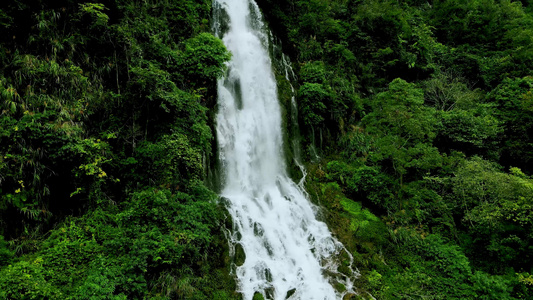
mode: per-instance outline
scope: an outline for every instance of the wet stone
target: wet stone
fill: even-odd
[[[235,246],[235,264],[238,266],[240,266],[244,264],[246,257],[246,255],[243,248],[241,244],[237,243]]]
[[[294,287],[293,289],[289,290],[286,295],[285,299],[290,299],[291,296],[295,294],[296,290]]]

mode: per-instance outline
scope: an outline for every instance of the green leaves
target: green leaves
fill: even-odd
[[[401,137],[411,143],[428,139],[429,141],[436,136],[435,129],[438,121],[435,117],[435,111],[424,106],[423,92],[412,84],[406,82],[400,79],[396,79],[389,84],[389,91],[378,94],[372,101],[373,112],[366,117],[363,122],[370,125],[370,130],[376,130],[376,133],[380,132],[399,135]]]
[[[0,268],[6,266],[12,259],[14,255],[14,253],[8,248],[8,244],[5,241],[3,236],[1,234],[0,237]]]
[[[323,61],[313,61],[308,63],[307,63],[302,66],[300,72],[300,80],[306,83],[311,83],[322,84],[326,82],[326,71]]]
[[[327,107],[326,103],[330,102],[330,95],[327,90],[325,90],[323,85],[318,83],[305,83],[299,88],[298,95],[301,102],[300,107],[303,120],[305,124],[312,127],[315,126],[317,127],[322,126],[326,118]]]
[[[13,21],[13,20],[4,10],[0,9],[0,25],[6,28],[11,26],[11,24]]]
[[[81,14],[83,15],[85,13],[90,15],[94,20],[93,22],[94,22],[92,26],[106,26],[109,20],[109,16],[102,12],[106,9],[104,5],[99,3],[82,3],[84,4],[79,4]]]
[[[496,138],[502,131],[501,124],[494,116],[487,111],[455,109],[451,111],[442,113],[442,120],[443,130],[439,132],[453,143],[462,143],[471,145],[477,148],[488,148],[490,144],[494,147]]]
[[[234,280],[225,273],[221,250],[227,245],[219,228],[220,210],[215,204],[216,195],[202,185],[206,162],[212,151],[212,133],[208,125],[207,106],[213,104],[216,79],[224,73],[224,64],[231,56],[220,40],[208,32],[211,1],[155,1],[145,2],[117,1],[77,3],[69,0],[62,4],[48,1],[30,4],[23,0],[8,4],[0,10],[0,28],[4,29],[0,42],[0,232],[9,243],[0,242],[0,299],[67,299],[186,298],[211,299],[217,294],[232,298]]]
[[[504,131],[503,141],[501,146],[503,159],[508,160],[509,164],[517,165],[526,164],[528,170],[533,167],[533,149],[530,142],[533,137],[530,129],[533,125],[533,77],[525,77],[523,78],[507,78],[496,88],[488,95],[487,99],[497,105],[496,114],[503,123]]]
[[[533,105],[531,74],[533,45],[531,4],[526,1],[458,0],[428,1],[322,1],[292,0],[281,2],[262,0],[260,4],[278,36],[283,36],[284,46],[293,57],[299,82],[297,97],[302,126],[309,145],[320,138],[321,161],[312,163],[309,173],[321,204],[329,209],[328,222],[361,264],[363,288],[370,288],[372,296],[385,299],[438,298],[479,299],[507,299],[532,297],[528,284],[531,246],[530,189],[532,124],[530,119]],[[362,202],[361,212],[367,207],[387,223],[386,241],[379,247],[361,237],[355,228],[375,229],[381,226],[353,213],[341,216],[339,211],[358,211],[348,200],[340,202],[344,195]]]
[[[202,179],[204,175],[204,171],[202,159],[202,149],[192,144],[187,136],[176,132],[170,135],[164,135],[160,141],[156,143],[147,142],[141,143],[137,149],[136,158],[138,162],[136,166],[137,179],[145,182],[149,180],[157,185],[173,186],[177,191],[183,185],[187,186],[189,182]]]
[[[186,75],[188,80],[192,81],[193,86],[204,85],[208,83],[212,83],[218,78],[222,76],[225,70],[224,63],[229,60],[231,56],[223,44],[219,39],[208,33],[202,33],[184,42],[184,50],[180,54],[177,64],[178,68],[183,70]]]
[[[483,251],[495,259],[505,264],[513,264],[517,267],[524,267],[530,264],[527,252],[532,242],[531,232],[533,224],[533,215],[530,210],[533,206],[533,183],[531,179],[501,172],[495,165],[478,158],[464,162],[457,171],[451,183],[454,193],[453,198],[459,207],[463,207],[465,211],[464,221],[478,236],[474,239],[476,244],[484,249]]]
[[[52,285],[46,281],[46,271],[42,265],[42,258],[37,258],[27,261],[22,261],[16,264],[8,266],[2,269],[2,273],[0,279],[0,297],[4,298],[19,299],[41,299],[45,298],[52,299],[58,299],[64,297],[62,293]]]
[[[201,185],[196,185],[191,191],[191,195],[179,192],[172,194],[167,188],[148,189],[134,193],[122,204],[118,213],[116,207],[111,207],[107,210],[101,208],[88,213],[81,218],[71,218],[51,232],[36,255],[24,258],[2,269],[0,277],[0,296],[12,299],[42,298],[61,299],[122,299],[155,296],[160,293],[158,278],[160,274],[166,274],[178,271],[183,273],[179,280],[187,277],[193,280],[201,280],[200,277],[211,275],[206,271],[216,267],[217,262],[208,260],[212,254],[215,235],[219,235],[219,223],[222,217],[215,203],[216,195]],[[9,254],[0,243],[0,258],[10,260]],[[209,294],[202,294],[202,287],[197,285],[196,298],[210,298]],[[172,286],[167,289],[168,295],[182,292],[179,286]]]

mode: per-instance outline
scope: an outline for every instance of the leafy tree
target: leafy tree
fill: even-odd
[[[178,59],[177,68],[182,70],[189,80],[194,78],[194,82],[193,86],[204,85],[210,83],[212,85],[215,79],[223,75],[224,69],[223,63],[230,59],[230,54],[226,50],[221,40],[208,33],[203,33],[185,42],[185,48]]]
[[[533,201],[531,190],[532,184],[531,180],[517,168],[512,168],[510,174],[502,173],[495,164],[474,157],[471,161],[466,161],[459,167],[450,183],[453,188],[453,199],[456,206],[464,211],[464,224],[473,231],[468,241],[471,253],[477,261],[490,271],[503,272],[507,267],[512,266],[518,270],[529,270],[531,266],[531,259],[528,254],[531,244],[531,208]]]
[[[298,92],[299,97],[301,100],[301,104],[302,116],[305,125],[313,127],[317,127],[324,126],[324,122],[327,116],[327,104],[330,100],[330,95],[323,85],[318,83],[304,83],[300,88]]]
[[[525,170],[530,171],[532,166],[532,157],[533,149],[531,145],[533,118],[533,78],[528,77],[522,78],[507,78],[495,89],[488,95],[488,100],[497,105],[497,115],[503,123],[504,130],[501,142],[502,154],[502,161],[507,165],[524,165]]]

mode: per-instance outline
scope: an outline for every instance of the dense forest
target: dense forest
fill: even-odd
[[[259,0],[259,4],[274,35],[291,61],[295,76],[288,76],[278,62],[276,70],[281,104],[288,110],[293,86],[298,104],[298,120],[285,113],[288,139],[292,139],[297,121],[307,170],[306,187],[314,203],[322,207],[324,221],[352,255],[360,276],[355,284],[359,295],[347,295],[345,299],[533,299],[533,4],[528,0]],[[231,55],[211,32],[211,0],[96,0],[89,2],[70,0],[11,0],[0,3],[0,299],[240,299],[231,271],[240,260],[239,253],[231,257],[223,231],[231,222],[217,197],[217,155],[213,124],[216,111],[216,83]],[[294,166],[293,176],[302,176]]]

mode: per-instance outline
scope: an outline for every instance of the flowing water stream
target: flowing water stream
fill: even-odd
[[[341,299],[345,293],[352,290],[351,279],[337,272],[336,258],[345,248],[331,235],[325,223],[316,219],[317,208],[309,202],[302,187],[291,180],[287,173],[283,150],[281,110],[278,101],[276,84],[268,51],[269,39],[257,5],[253,0],[214,0],[214,32],[221,38],[232,55],[226,76],[218,82],[218,97],[217,134],[222,174],[222,186],[221,195],[232,218],[233,226],[228,235],[231,248],[241,247],[245,255],[244,263],[235,267],[238,289],[246,300],[252,299],[255,293],[261,293],[265,299]],[[332,287],[332,282],[346,287],[344,293]]]

